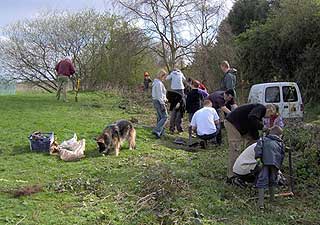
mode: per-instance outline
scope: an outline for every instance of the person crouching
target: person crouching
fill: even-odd
[[[197,135],[200,139],[204,140],[205,145],[204,143],[203,149],[204,147],[205,149],[207,140],[210,140],[216,137],[216,136],[219,131],[219,117],[215,109],[213,107],[212,109],[212,104],[210,100],[204,100],[203,107],[204,105],[204,107],[196,112],[195,113],[192,118],[191,123],[192,129],[196,131]]]
[[[285,155],[284,148],[284,144],[281,138],[283,131],[281,127],[275,125],[270,129],[270,133],[266,137],[262,137],[257,143],[255,149],[255,157],[258,163],[263,165],[258,177],[256,185],[258,189],[258,207],[263,210],[264,206],[264,190],[269,187],[270,201],[274,201],[274,187],[276,183],[278,172],[283,162],[284,156]]]

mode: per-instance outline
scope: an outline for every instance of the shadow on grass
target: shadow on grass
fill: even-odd
[[[193,145],[191,146],[189,146],[189,141],[187,138],[179,136],[169,135],[164,136],[166,137],[161,138],[161,144],[167,147],[172,149],[183,150],[189,152],[197,152],[205,150],[199,147],[201,146],[196,144],[198,141],[197,139],[193,139],[192,141]],[[182,144],[177,144],[175,143],[176,139],[184,143]]]
[[[17,145],[12,148],[11,156],[12,155],[29,154],[36,154],[49,155],[49,151],[39,151],[31,150],[29,146],[25,146]]]
[[[85,158],[92,158],[103,157],[101,153],[100,154],[97,146],[95,149],[91,149],[90,151],[85,151]]]

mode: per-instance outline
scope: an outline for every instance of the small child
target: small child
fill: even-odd
[[[266,118],[267,117],[263,118],[264,129],[268,129],[275,125],[279,126],[279,127],[283,128],[284,126],[283,118],[281,116],[279,112],[279,106],[275,104],[274,105],[276,109],[276,113],[270,117]]]
[[[147,91],[149,88],[149,83],[153,82],[152,81],[148,72],[144,72],[144,91]]]
[[[270,201],[274,201],[274,187],[276,183],[278,172],[283,162],[284,156],[285,155],[284,148],[284,144],[281,138],[283,131],[280,126],[274,125],[276,126],[271,127],[269,134],[265,137],[261,138],[257,143],[255,149],[255,158],[258,164],[262,164],[262,169],[258,176],[256,186],[258,189],[258,205],[260,209],[264,209],[264,189],[269,188],[270,197]]]

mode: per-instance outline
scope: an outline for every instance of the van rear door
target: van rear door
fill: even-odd
[[[303,113],[300,108],[300,104],[302,104],[302,100],[300,98],[300,93],[297,87],[293,84],[286,83],[288,84],[282,84],[281,87],[282,100],[283,104],[282,115],[287,118],[290,118],[303,117]]]
[[[283,115],[282,112],[282,108],[283,106],[281,100],[281,91],[280,87],[278,83],[273,83],[275,84],[266,85],[265,90],[264,101],[264,105],[269,104],[273,104],[278,105],[280,113]]]

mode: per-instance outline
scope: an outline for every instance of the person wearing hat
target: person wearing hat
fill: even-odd
[[[67,56],[56,65],[55,69],[57,73],[57,79],[58,85],[57,92],[56,96],[58,101],[60,99],[61,91],[63,95],[63,101],[66,102],[67,102],[67,90],[69,78],[75,73],[75,69],[73,64],[71,60],[71,57]]]
[[[220,118],[223,118],[223,113],[228,114],[234,109],[237,108],[237,105],[235,101],[235,94],[233,90],[234,89],[229,89],[225,91],[216,91],[209,95],[208,98],[212,103],[212,107],[216,109]],[[221,129],[220,129],[216,139],[218,144],[220,145],[222,142],[222,138]]]

